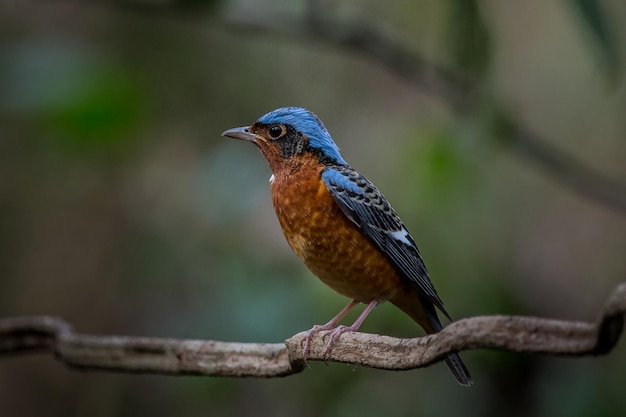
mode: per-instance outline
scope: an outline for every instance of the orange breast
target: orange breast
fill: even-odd
[[[290,174],[286,172],[275,172],[271,187],[274,206],[285,236],[290,246],[307,267],[327,285],[342,295],[367,303],[375,299],[388,300],[405,288],[405,284],[388,260],[341,211],[321,179],[321,168],[312,157]]]

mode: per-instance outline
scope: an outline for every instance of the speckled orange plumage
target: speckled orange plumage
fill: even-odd
[[[274,207],[288,243],[297,255],[320,280],[339,293],[366,304],[375,299],[390,300],[404,284],[387,259],[340,210],[321,178],[322,167],[311,155],[299,158],[300,168],[291,174],[284,174],[282,170],[275,173],[271,188]]]

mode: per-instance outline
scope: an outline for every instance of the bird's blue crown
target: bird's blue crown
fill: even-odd
[[[259,118],[256,123],[269,124],[280,123],[286,125],[290,125],[309,139],[309,146],[321,150],[327,156],[335,160],[340,164],[348,165],[341,155],[338,147],[333,140],[323,123],[315,114],[308,110],[300,107],[284,107],[272,111]]]

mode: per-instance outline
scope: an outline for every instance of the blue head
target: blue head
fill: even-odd
[[[270,158],[276,157],[268,152],[270,147],[278,149],[284,158],[299,154],[309,148],[318,152],[327,159],[341,165],[348,165],[342,157],[338,148],[324,125],[316,115],[308,110],[298,107],[284,107],[272,111],[259,118],[252,126],[227,130],[223,135],[235,138],[248,140],[256,143],[271,164]]]
[[[307,138],[310,146],[315,149],[319,149],[323,154],[333,159],[342,164],[346,164],[341,155],[338,147],[322,122],[315,114],[308,110],[300,107],[283,107],[270,112],[258,119],[257,123],[268,125],[279,124],[290,126]]]

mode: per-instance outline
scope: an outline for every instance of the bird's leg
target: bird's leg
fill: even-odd
[[[330,339],[323,353],[325,357],[331,350],[334,344],[343,333],[348,332],[354,332],[358,331],[361,325],[370,312],[382,301],[379,300],[374,300],[369,303],[365,309],[359,316],[351,326],[339,326],[329,333]]]
[[[357,300],[353,300],[345,307],[334,317],[327,323],[323,325],[316,325],[311,329],[306,332],[303,340],[304,344],[303,355],[305,363],[306,359],[310,350],[310,344],[312,336],[316,333],[327,330],[333,330],[339,321],[355,306],[359,303]]]

